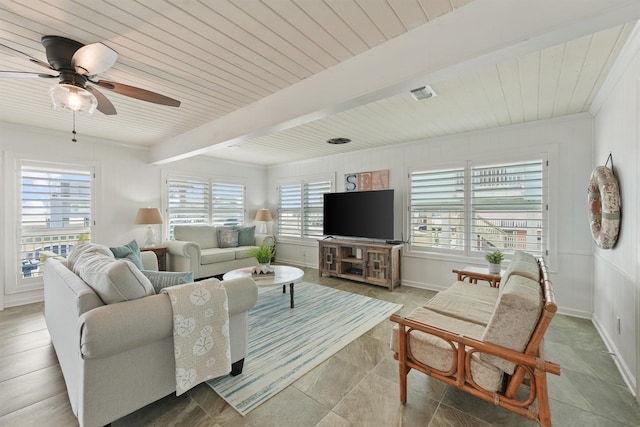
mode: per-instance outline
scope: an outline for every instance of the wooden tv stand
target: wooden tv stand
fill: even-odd
[[[340,240],[319,240],[319,276],[326,275],[387,287],[391,292],[394,287],[401,285],[401,254],[402,244],[369,243],[365,242]]]

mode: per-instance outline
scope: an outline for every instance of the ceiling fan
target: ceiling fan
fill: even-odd
[[[48,73],[5,71],[0,71],[0,78],[59,78],[59,84],[51,88],[49,93],[55,109],[68,109],[77,112],[93,113],[96,109],[106,115],[113,115],[117,114],[115,107],[96,87],[148,102],[175,107],[180,106],[180,101],[154,92],[120,83],[104,80],[95,80],[96,76],[112,67],[117,60],[118,54],[112,49],[100,42],[85,45],[79,42],[60,36],[45,35],[41,40],[46,52],[47,62],[42,61],[25,53],[0,43],[0,50],[15,56],[25,57],[31,62],[47,69]]]

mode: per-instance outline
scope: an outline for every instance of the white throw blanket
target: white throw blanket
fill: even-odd
[[[180,395],[200,383],[229,373],[231,369],[228,304],[225,288],[217,279],[209,279],[203,281],[165,288],[160,292],[168,294],[172,306],[174,327],[173,331],[176,369],[176,395]]]

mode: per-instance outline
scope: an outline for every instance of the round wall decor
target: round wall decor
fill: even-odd
[[[592,172],[588,188],[588,202],[589,216],[592,236],[597,246],[603,249],[611,249],[615,244],[618,238],[620,223],[620,208],[621,202],[618,183],[611,169],[605,166],[598,166]]]

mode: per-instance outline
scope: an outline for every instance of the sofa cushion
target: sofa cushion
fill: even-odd
[[[238,246],[251,246],[255,245],[255,224],[254,226],[244,227],[238,227]]]
[[[489,342],[520,352],[524,351],[538,321],[543,307],[543,299],[542,292],[539,282],[517,275],[512,275],[509,280],[504,290],[500,293],[495,310],[484,332],[481,340]],[[514,372],[515,366],[512,362],[487,354],[481,354],[481,358],[509,374]]]
[[[212,248],[210,249],[202,250],[201,253],[200,264],[203,265],[229,261],[235,260],[235,252],[234,248]]]
[[[161,290],[167,287],[184,284],[191,283],[194,281],[192,272],[171,272],[163,271],[141,270],[141,271],[150,281],[156,293],[160,293]]]
[[[419,331],[413,330],[409,335],[409,343],[412,356],[420,362],[430,367],[441,371],[448,372],[453,368],[455,355],[450,344],[439,337]],[[441,329],[475,339],[480,339],[484,330],[482,326],[437,313],[425,308],[416,308],[407,318]],[[471,367],[471,377],[480,386],[490,391],[496,391],[500,389],[502,381],[502,371],[481,359],[477,352],[472,356]],[[398,352],[398,325],[395,325],[391,337],[391,349]]]
[[[234,252],[235,256],[235,259],[239,259],[252,258],[252,255],[248,254],[249,250],[257,248],[257,246],[241,246],[237,248],[236,248]]]
[[[176,225],[174,228],[174,240],[179,241],[188,241],[197,243],[201,249],[215,248],[218,247],[216,228],[207,224],[189,224],[185,225]]]
[[[105,304],[109,304],[136,299],[155,294],[152,284],[132,262],[121,259],[115,259],[110,251],[108,256],[103,254],[86,251],[75,261],[73,271],[79,276],[95,291]]]
[[[237,229],[233,227],[217,227],[218,239],[218,248],[231,248],[238,247],[239,234]]]
[[[138,269],[142,270],[144,268],[138,244],[137,244],[136,240],[133,240],[127,244],[123,246],[117,247],[113,247],[109,248],[110,250],[117,259],[127,259],[135,264]]]

